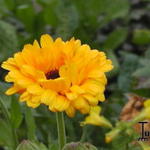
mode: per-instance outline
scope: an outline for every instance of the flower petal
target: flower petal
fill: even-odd
[[[49,47],[53,41],[53,40],[50,35],[46,34],[45,34],[41,36],[40,43],[42,48]]]
[[[12,87],[8,89],[5,93],[7,95],[11,95],[20,91],[21,90],[23,89],[21,87],[17,85],[13,85]]]
[[[39,80],[40,85],[44,88],[52,90],[58,92],[62,92],[68,89],[69,87],[69,82],[63,78],[59,78],[55,79],[43,80]]]

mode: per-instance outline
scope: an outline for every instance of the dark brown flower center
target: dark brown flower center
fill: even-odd
[[[46,74],[46,78],[49,79],[55,79],[61,77],[59,75],[59,71],[57,70],[53,70],[47,73]]]

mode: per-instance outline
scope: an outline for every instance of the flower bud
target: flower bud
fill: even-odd
[[[121,129],[120,128],[116,128],[114,129],[110,132],[106,134],[105,138],[105,142],[108,143],[110,143],[117,135],[118,137],[119,132],[120,134]]]
[[[40,150],[36,144],[28,140],[23,140],[19,145],[16,150]]]
[[[64,148],[62,149],[65,150],[96,150],[98,149],[94,146],[88,143],[87,143],[74,142],[66,144]]]
[[[88,150],[97,150],[97,148],[93,145],[89,143],[84,143],[84,145],[87,149]]]

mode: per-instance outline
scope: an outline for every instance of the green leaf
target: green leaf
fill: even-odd
[[[9,113],[7,108],[6,107],[4,103],[4,101],[0,95],[0,107],[2,111],[4,118],[5,119],[8,126],[7,127],[9,130],[10,128],[10,134],[7,135],[10,135],[12,143],[14,144],[10,146],[11,145],[7,145],[14,149],[16,149],[16,148],[18,141],[16,134],[15,129],[13,129],[10,119],[10,113]],[[3,122],[2,126],[4,124]]]
[[[133,76],[138,77],[150,77],[150,71],[149,66],[144,66],[146,67],[142,67],[136,70],[133,74]]]
[[[132,92],[138,94],[140,96],[149,98],[150,96],[150,88],[142,88],[138,89],[133,89]]]
[[[17,10],[16,14],[18,18],[22,21],[25,26],[25,27],[28,32],[33,32],[34,30],[35,25],[34,27],[35,23],[35,12],[33,6],[29,4],[24,4],[20,5],[18,8],[17,6]]]
[[[32,141],[36,141],[35,130],[36,132],[36,126],[35,122],[31,108],[28,108],[26,105],[25,114],[25,119],[27,127],[28,132],[27,130],[28,139]]]
[[[18,43],[16,32],[14,27],[11,25],[3,21],[0,21],[0,54],[1,52],[0,58],[0,62],[2,61],[13,54],[17,49]]]
[[[114,0],[112,4],[112,1],[110,0],[106,0],[105,5],[106,6],[103,6],[104,11],[108,13],[108,17],[110,17],[112,19],[124,17],[128,14],[130,8],[130,4],[128,0],[121,0],[123,1],[118,0]]]
[[[23,5],[26,4],[24,5],[28,4],[26,5],[32,5],[33,3],[33,1],[31,0],[20,0],[22,1],[18,0],[15,0],[17,6]]]
[[[39,143],[38,146],[40,149],[41,150],[48,150],[46,146],[42,143]]]
[[[0,19],[3,15],[4,17],[8,12],[7,7],[5,1],[6,0],[0,0]]]
[[[70,5],[72,4],[70,2],[66,0],[65,2],[60,3],[60,4],[57,10],[57,16],[59,20],[59,25],[56,30],[56,35],[59,36],[60,36],[65,40],[71,37],[73,33],[78,26],[78,14],[76,9],[74,5]]]
[[[128,128],[128,130],[131,130],[132,134],[127,134],[127,130],[124,131],[124,130],[120,133],[122,134],[118,134],[116,138],[112,141],[112,150],[120,150],[121,147],[121,150],[126,150],[128,149],[133,150],[137,149],[136,145],[132,144],[130,144],[131,142],[136,141],[137,137],[137,133],[133,130],[134,129]]]
[[[142,58],[140,58],[139,62],[141,65],[133,72],[133,76],[137,77],[138,78],[142,77],[149,78],[150,78],[150,68],[149,70],[150,62],[150,50],[147,50],[145,53],[144,57]]]
[[[13,137],[10,126],[8,123],[1,119],[0,120],[0,145],[3,146],[1,145],[9,147],[11,149],[9,150],[13,150],[14,146],[14,142]]]
[[[79,1],[75,0],[72,2],[74,2],[76,6],[79,11],[81,20],[82,20],[82,24],[90,26],[90,28],[101,27],[108,23],[110,21],[117,18],[125,17],[128,13],[129,12],[130,4],[128,0],[121,0],[123,1],[118,0],[114,0],[112,4],[112,1],[110,0],[92,0],[84,1],[86,0],[81,0]]]
[[[138,29],[134,31],[133,36],[133,40],[132,38],[133,43],[137,44],[138,45],[142,45],[149,44],[150,42],[150,30],[146,29]]]
[[[8,9],[12,11],[14,10],[16,5],[15,4],[15,0],[5,0],[5,3]]]
[[[109,77],[112,77],[116,75],[119,71],[120,66],[117,58],[113,50],[110,49],[106,51],[107,56],[110,60],[111,58],[112,63],[114,67],[112,71],[107,73]]]
[[[53,150],[58,150],[58,144],[54,143],[56,144],[52,144],[48,147],[51,147],[48,149]]]
[[[54,0],[49,1],[51,0],[37,0],[38,3],[44,6],[45,6],[52,2],[52,1],[56,1]]]
[[[117,48],[119,45],[120,47],[120,43],[121,45],[125,40],[127,36],[128,32],[127,28],[120,28],[118,29],[117,29],[108,35],[107,39],[106,40],[103,45],[103,48],[106,49],[113,49],[113,50]]]
[[[1,82],[0,80],[0,93],[4,94],[4,93],[10,86],[10,85],[4,82]],[[7,97],[8,97],[8,96],[7,95]]]
[[[135,69],[136,70],[138,66],[139,57],[137,55],[126,53],[122,53],[123,59],[123,63],[120,67],[120,68],[124,68],[120,70],[120,73],[118,77],[118,86],[121,91],[127,92],[131,90],[133,83],[134,79],[132,75]]]
[[[10,124],[10,114],[7,107],[6,106],[3,99],[1,95],[0,96],[0,106],[2,113],[5,118],[5,120],[8,121],[6,122]],[[7,99],[6,98],[6,100],[7,100]]]
[[[148,58],[149,60],[150,56],[150,50],[149,48],[146,52],[145,50],[145,58]]]
[[[85,0],[79,0],[81,1],[74,0],[73,2],[78,10],[79,15],[80,17],[81,23],[84,27],[86,26],[90,26],[91,29],[92,27],[92,29],[98,26],[98,18],[103,11],[103,9],[105,6],[104,4],[105,2],[101,0],[97,1],[98,0],[89,0],[85,2]]]
[[[5,92],[10,86],[9,84],[2,82],[0,82],[0,97],[6,101],[3,101],[3,102],[5,105],[7,109],[9,109],[11,104],[11,96],[8,96],[4,94]]]
[[[57,9],[55,8],[57,8],[59,3],[61,3],[57,0],[53,0],[51,1],[50,2],[50,3],[46,5],[46,9],[45,7],[43,14],[45,22],[49,24],[54,27],[58,25],[58,21],[59,21],[56,13]]]
[[[21,108],[17,99],[15,96],[12,96],[11,109],[11,114],[10,112],[11,116],[11,119],[10,117],[12,124],[12,126],[15,128],[19,128],[19,127],[21,123],[23,118],[21,110]]]

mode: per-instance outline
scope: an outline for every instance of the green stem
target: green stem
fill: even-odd
[[[27,127],[27,135],[29,140],[32,141],[36,142],[37,141],[35,131],[36,133],[36,127],[35,120],[33,116],[33,114],[31,108],[30,108],[26,106],[25,107],[25,119]]]
[[[63,112],[57,112],[56,115],[57,124],[58,136],[59,150],[63,150],[62,149],[66,143],[66,139],[65,126]]]
[[[130,128],[131,127],[140,121],[141,121],[145,119],[145,110],[143,111],[138,115],[134,118],[133,117],[133,121],[132,119],[128,124]]]
[[[88,128],[87,126],[86,126],[82,128],[82,135],[80,141],[80,142],[84,142],[87,136],[88,130],[87,132]]]

